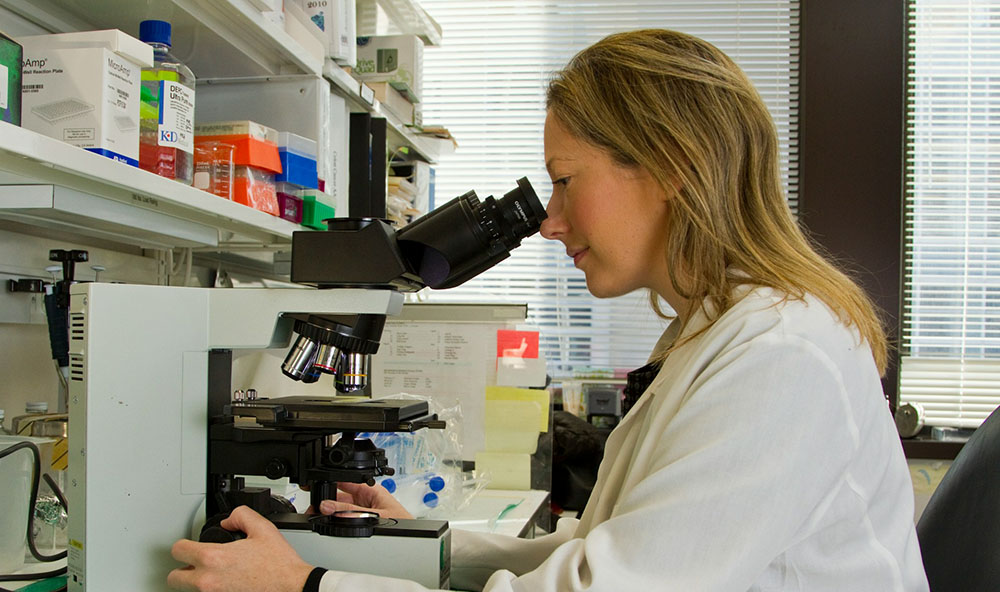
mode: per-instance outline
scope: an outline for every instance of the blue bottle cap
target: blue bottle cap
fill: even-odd
[[[439,476],[432,476],[428,481],[428,485],[431,490],[435,492],[441,491],[445,486],[445,482],[443,478]]]
[[[390,478],[386,478],[380,483],[390,494],[395,492],[397,486],[394,480]]]
[[[431,508],[437,507],[438,503],[438,496],[434,493],[431,492],[424,495],[423,500],[422,500],[425,505]]]
[[[171,47],[171,23],[159,20],[145,20],[140,23],[139,32],[140,40],[146,43],[160,43]]]

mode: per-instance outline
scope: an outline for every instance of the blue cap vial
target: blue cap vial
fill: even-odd
[[[428,485],[432,492],[436,492],[441,491],[445,486],[445,482],[443,478],[439,476],[435,475],[428,480]]]

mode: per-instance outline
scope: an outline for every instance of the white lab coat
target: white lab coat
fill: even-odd
[[[912,486],[899,441],[867,343],[859,345],[857,333],[842,326],[825,305],[813,298],[784,301],[770,289],[754,289],[708,330],[671,354],[645,394],[610,435],[594,491],[580,520],[560,519],[555,533],[533,540],[453,531],[452,587],[490,591],[663,590],[696,591],[924,591],[928,589],[914,527]],[[412,582],[332,571],[323,578],[321,590],[407,591],[424,589]],[[688,325],[687,335],[705,325],[700,314]],[[670,342],[678,324],[673,323],[660,343]]]

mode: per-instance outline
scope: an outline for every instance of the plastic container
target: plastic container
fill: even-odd
[[[282,171],[275,179],[279,182],[288,182],[303,188],[318,189],[317,161],[313,158],[306,157],[283,149],[279,149],[279,155]]]
[[[336,217],[336,210],[333,198],[327,194],[316,190],[308,190],[301,193],[303,204],[302,225],[318,230],[327,230],[327,226],[322,220]]]
[[[279,132],[278,137],[279,156],[281,164],[281,171],[276,177],[276,182],[293,184],[301,188],[318,189],[317,143],[311,139],[289,132]]]
[[[140,136],[139,159],[140,168],[191,185],[193,180],[194,158],[195,78],[191,70],[168,52],[171,46],[171,24],[165,21],[147,20],[140,23],[140,39],[153,48],[154,67],[142,70],[142,101],[140,107]]]
[[[233,193],[233,200],[256,209],[275,216],[280,214],[274,179],[274,173],[266,170],[244,165],[237,165],[234,170]]]
[[[0,436],[5,435],[10,435],[10,432],[4,427],[5,413],[4,409],[0,409]]]
[[[276,185],[276,192],[279,209],[279,217],[295,223],[301,223],[303,214],[303,203],[302,198],[298,196],[298,191],[294,186],[287,183],[279,182]]]
[[[24,565],[26,548],[26,534],[28,519],[32,478],[33,456],[29,449],[23,449],[14,452],[0,459],[0,574],[9,574],[18,570]],[[6,435],[0,435],[0,451],[6,450],[10,447],[24,441],[36,442],[40,439]]]
[[[287,132],[279,132],[277,142],[279,150],[290,152],[303,157],[313,160],[317,160],[318,148],[317,142],[303,136],[285,131]]]

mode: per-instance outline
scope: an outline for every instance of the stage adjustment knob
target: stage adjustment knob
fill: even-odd
[[[312,521],[314,531],[325,536],[352,537],[369,537],[373,535],[374,529],[379,523],[379,514],[372,512],[348,510],[335,512],[333,514],[320,517]]]

